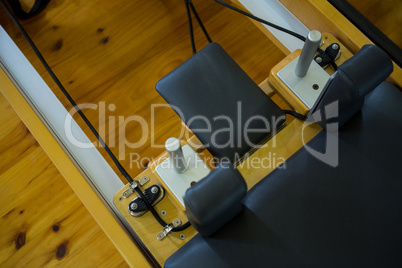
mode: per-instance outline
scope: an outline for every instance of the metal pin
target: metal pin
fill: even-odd
[[[294,71],[295,75],[299,77],[303,77],[306,75],[309,68],[312,62],[314,55],[317,50],[319,45],[322,38],[322,34],[318,31],[316,30],[312,30],[314,31],[310,31],[307,37],[300,56],[298,62]]]

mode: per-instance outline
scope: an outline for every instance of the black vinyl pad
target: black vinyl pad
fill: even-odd
[[[249,191],[244,202],[244,210],[223,228],[208,238],[197,235],[167,260],[164,267],[333,267],[402,267],[401,249],[402,233],[402,166],[400,157],[402,149],[402,94],[389,83],[385,82],[367,96],[363,109],[340,129],[338,142],[339,154],[339,166],[333,167],[320,161],[303,148],[285,162],[285,168],[275,170]],[[325,154],[331,133],[323,131],[307,144],[311,147]]]
[[[263,140],[276,132],[278,127],[285,121],[286,117],[282,111],[258,86],[225,51],[218,43],[211,43],[163,78],[157,83],[156,88],[160,95],[164,98],[198,138],[215,157],[228,159],[233,162]],[[245,133],[245,129],[250,130]]]

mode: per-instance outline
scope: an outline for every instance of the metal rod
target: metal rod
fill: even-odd
[[[307,73],[313,59],[314,55],[318,48],[322,38],[322,34],[318,31],[316,30],[311,30],[308,35],[304,45],[300,56],[294,72],[296,76],[300,77],[304,77]]]

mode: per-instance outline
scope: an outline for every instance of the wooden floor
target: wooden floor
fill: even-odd
[[[116,110],[106,110],[106,119],[114,118],[115,122],[108,120],[103,124],[98,110],[84,110],[89,119],[104,136],[129,172],[134,176],[145,169],[146,162],[161,153],[163,149],[151,147],[151,132],[144,133],[138,122],[131,122],[124,128],[119,126],[118,116],[126,118],[135,115],[143,117],[151,129],[151,104],[165,103],[154,88],[157,81],[192,55],[188,33],[188,29],[183,1],[167,0],[130,1],[126,0],[78,0],[72,1],[52,0],[43,14],[22,23],[56,74],[78,104],[87,103],[104,104],[107,108],[111,104],[115,104]],[[0,267],[37,267],[58,265],[83,267],[93,265],[106,267],[125,266],[124,260],[97,225],[3,97],[0,100],[1,127],[0,134]],[[258,83],[267,77],[270,69],[285,56],[247,19],[224,9],[211,0],[194,2],[213,40],[219,42],[250,76]],[[68,110],[72,107],[50,79],[19,32],[0,7],[0,23],[6,30],[63,103]],[[160,108],[155,111],[155,143],[162,145],[168,137],[180,135],[180,119],[168,108]],[[137,148],[127,148],[124,153],[118,143],[119,133],[132,143],[138,142],[143,135],[148,135],[147,141]],[[199,28],[195,24],[197,45],[200,49],[207,43]],[[132,153],[136,153],[145,161],[131,165],[129,160]],[[93,141],[93,136],[79,118],[75,117],[78,123]],[[104,151],[100,149],[105,158],[111,163]]]
[[[0,123],[2,127],[0,131],[0,193],[0,267],[48,267],[57,266],[80,267],[92,264],[107,267],[127,267],[122,257],[94,220],[31,134],[5,99],[0,94]]]

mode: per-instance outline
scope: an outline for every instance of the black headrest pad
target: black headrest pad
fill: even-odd
[[[203,236],[210,236],[227,223],[234,217],[242,211],[242,202],[247,192],[247,186],[243,178],[237,169],[232,164],[222,164],[216,168],[206,177],[187,190],[184,197],[183,197],[188,218],[193,227]]]
[[[163,78],[156,84],[156,88],[160,95],[164,98],[210,152],[214,156],[221,159],[225,158],[233,162],[267,137],[276,132],[277,128],[287,119],[282,111],[259,87],[226,52],[218,43],[211,43]],[[245,128],[253,131],[244,132]]]

